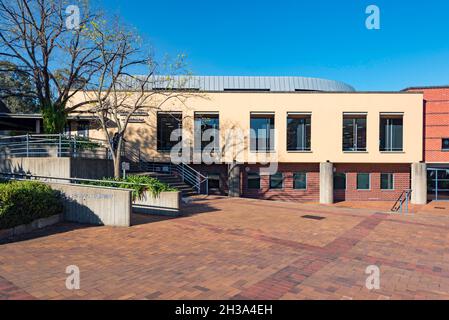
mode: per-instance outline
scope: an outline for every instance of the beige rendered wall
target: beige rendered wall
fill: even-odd
[[[281,162],[312,163],[329,161],[335,163],[412,163],[422,161],[423,155],[422,149],[423,137],[423,95],[419,93],[407,93],[403,92],[391,93],[265,93],[243,92],[215,92],[213,93],[203,93],[199,96],[190,97],[184,105],[173,100],[162,107],[159,111],[183,111],[183,127],[192,132],[195,112],[219,112],[220,129],[223,136],[225,129],[233,128],[243,130],[245,138],[245,144],[247,148],[249,132],[251,112],[275,112],[276,142],[276,152],[271,158]],[[287,112],[310,112],[312,116],[312,125],[311,152],[287,152],[286,143]],[[343,116],[345,112],[353,113],[367,112],[367,152],[342,152],[342,130]],[[381,113],[404,113],[404,152],[379,152],[379,121]],[[145,123],[131,124],[127,140],[140,146],[143,154],[156,159],[167,158],[167,154],[156,152],[156,116],[157,110],[149,110],[149,116],[145,118]],[[103,139],[104,135],[99,130],[92,130],[89,136]],[[78,94],[73,101],[77,102],[86,98],[85,94]],[[232,161],[233,156],[229,155],[226,161]],[[226,140],[221,136],[221,142]],[[186,135],[191,137],[191,133]]]

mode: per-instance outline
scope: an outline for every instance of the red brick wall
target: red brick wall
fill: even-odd
[[[346,173],[346,178],[347,186],[346,190],[334,190],[335,201],[392,201],[397,200],[403,190],[410,189],[411,169],[410,164],[334,164],[335,172],[342,172]],[[262,189],[258,190],[252,190],[247,188],[247,176],[248,172],[260,172],[261,165],[241,165],[241,188],[243,197],[271,200],[276,200],[306,202],[319,202],[319,163],[305,164],[280,163],[278,171],[284,173],[284,189],[270,190],[269,185],[270,177],[262,174],[260,184]],[[192,165],[192,167],[204,174],[211,173],[219,173],[221,178],[222,194],[228,193],[227,180],[227,165]],[[307,172],[307,190],[297,190],[293,188],[293,175],[297,172]],[[371,173],[371,190],[357,190],[357,173]],[[381,173],[394,173],[394,190],[381,190],[380,185],[380,179]]]
[[[426,162],[449,162],[449,152],[442,152],[442,138],[449,138],[449,88],[424,88],[422,89],[414,89],[409,91],[424,92],[424,158]]]
[[[269,176],[261,176],[261,190],[251,190],[247,188],[247,172],[259,172],[261,166],[254,165],[242,166],[242,181],[241,185],[242,189],[242,196],[245,197],[256,198],[270,200],[298,201],[303,202],[319,202],[319,164],[298,164],[280,163],[278,171],[284,173],[284,188],[281,190],[269,190]],[[293,188],[293,175],[297,172],[307,172],[307,190],[297,190]]]
[[[346,173],[346,190],[334,190],[334,201],[392,201],[397,200],[403,190],[410,189],[411,179],[411,166],[408,164],[334,164],[337,173]],[[370,173],[371,185],[371,190],[357,190],[357,173]],[[380,181],[381,173],[394,173],[394,190],[381,190]]]

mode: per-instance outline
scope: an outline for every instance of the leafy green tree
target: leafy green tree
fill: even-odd
[[[68,101],[90,80],[97,69],[98,53],[97,48],[90,38],[85,36],[90,26],[100,15],[91,13],[88,4],[88,0],[0,0],[0,58],[7,61],[16,66],[15,72],[32,80],[30,86],[24,91],[15,90],[14,97],[30,98],[36,100],[44,118],[44,130],[48,133],[57,133],[62,132],[66,122],[67,114],[84,104],[76,105],[66,108]]]
[[[35,113],[39,111],[38,105],[34,95],[33,85],[31,80],[27,74],[20,71],[16,65],[7,61],[0,61],[0,98],[11,113]]]

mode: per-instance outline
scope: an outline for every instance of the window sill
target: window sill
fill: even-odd
[[[274,154],[278,153],[274,150],[268,150],[266,151],[250,151],[250,153],[255,154]]]
[[[352,154],[367,154],[370,152],[366,151],[343,151],[343,153]]]
[[[381,154],[405,154],[405,151],[380,151]]]
[[[287,150],[287,153],[313,153],[313,151],[309,150]]]

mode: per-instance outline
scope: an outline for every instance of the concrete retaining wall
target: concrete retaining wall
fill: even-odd
[[[43,218],[36,220],[31,223],[26,225],[22,225],[12,228],[8,229],[0,230],[0,240],[8,239],[9,238],[24,234],[40,229],[53,225],[62,221],[62,215],[55,215],[47,218]]]
[[[179,215],[180,211],[181,203],[181,192],[161,192],[158,197],[153,197],[149,192],[145,192],[141,199],[135,199],[133,206],[133,212],[138,213],[150,214],[175,216]]]
[[[64,157],[58,158],[43,158],[37,157],[35,158],[12,158],[0,159],[0,171],[3,172],[12,173],[31,174],[41,176],[48,176],[64,178],[100,179],[113,176],[113,167],[112,160],[102,159],[65,158]]]
[[[131,209],[132,199],[131,190],[124,189],[68,184],[48,182],[51,187],[62,192],[64,196],[64,220],[66,221],[97,225],[101,225],[122,227],[126,227],[130,226]]]
[[[70,158],[9,158],[5,159],[0,159],[0,172],[12,173],[29,174],[43,176],[48,176],[66,178],[70,178]]]

